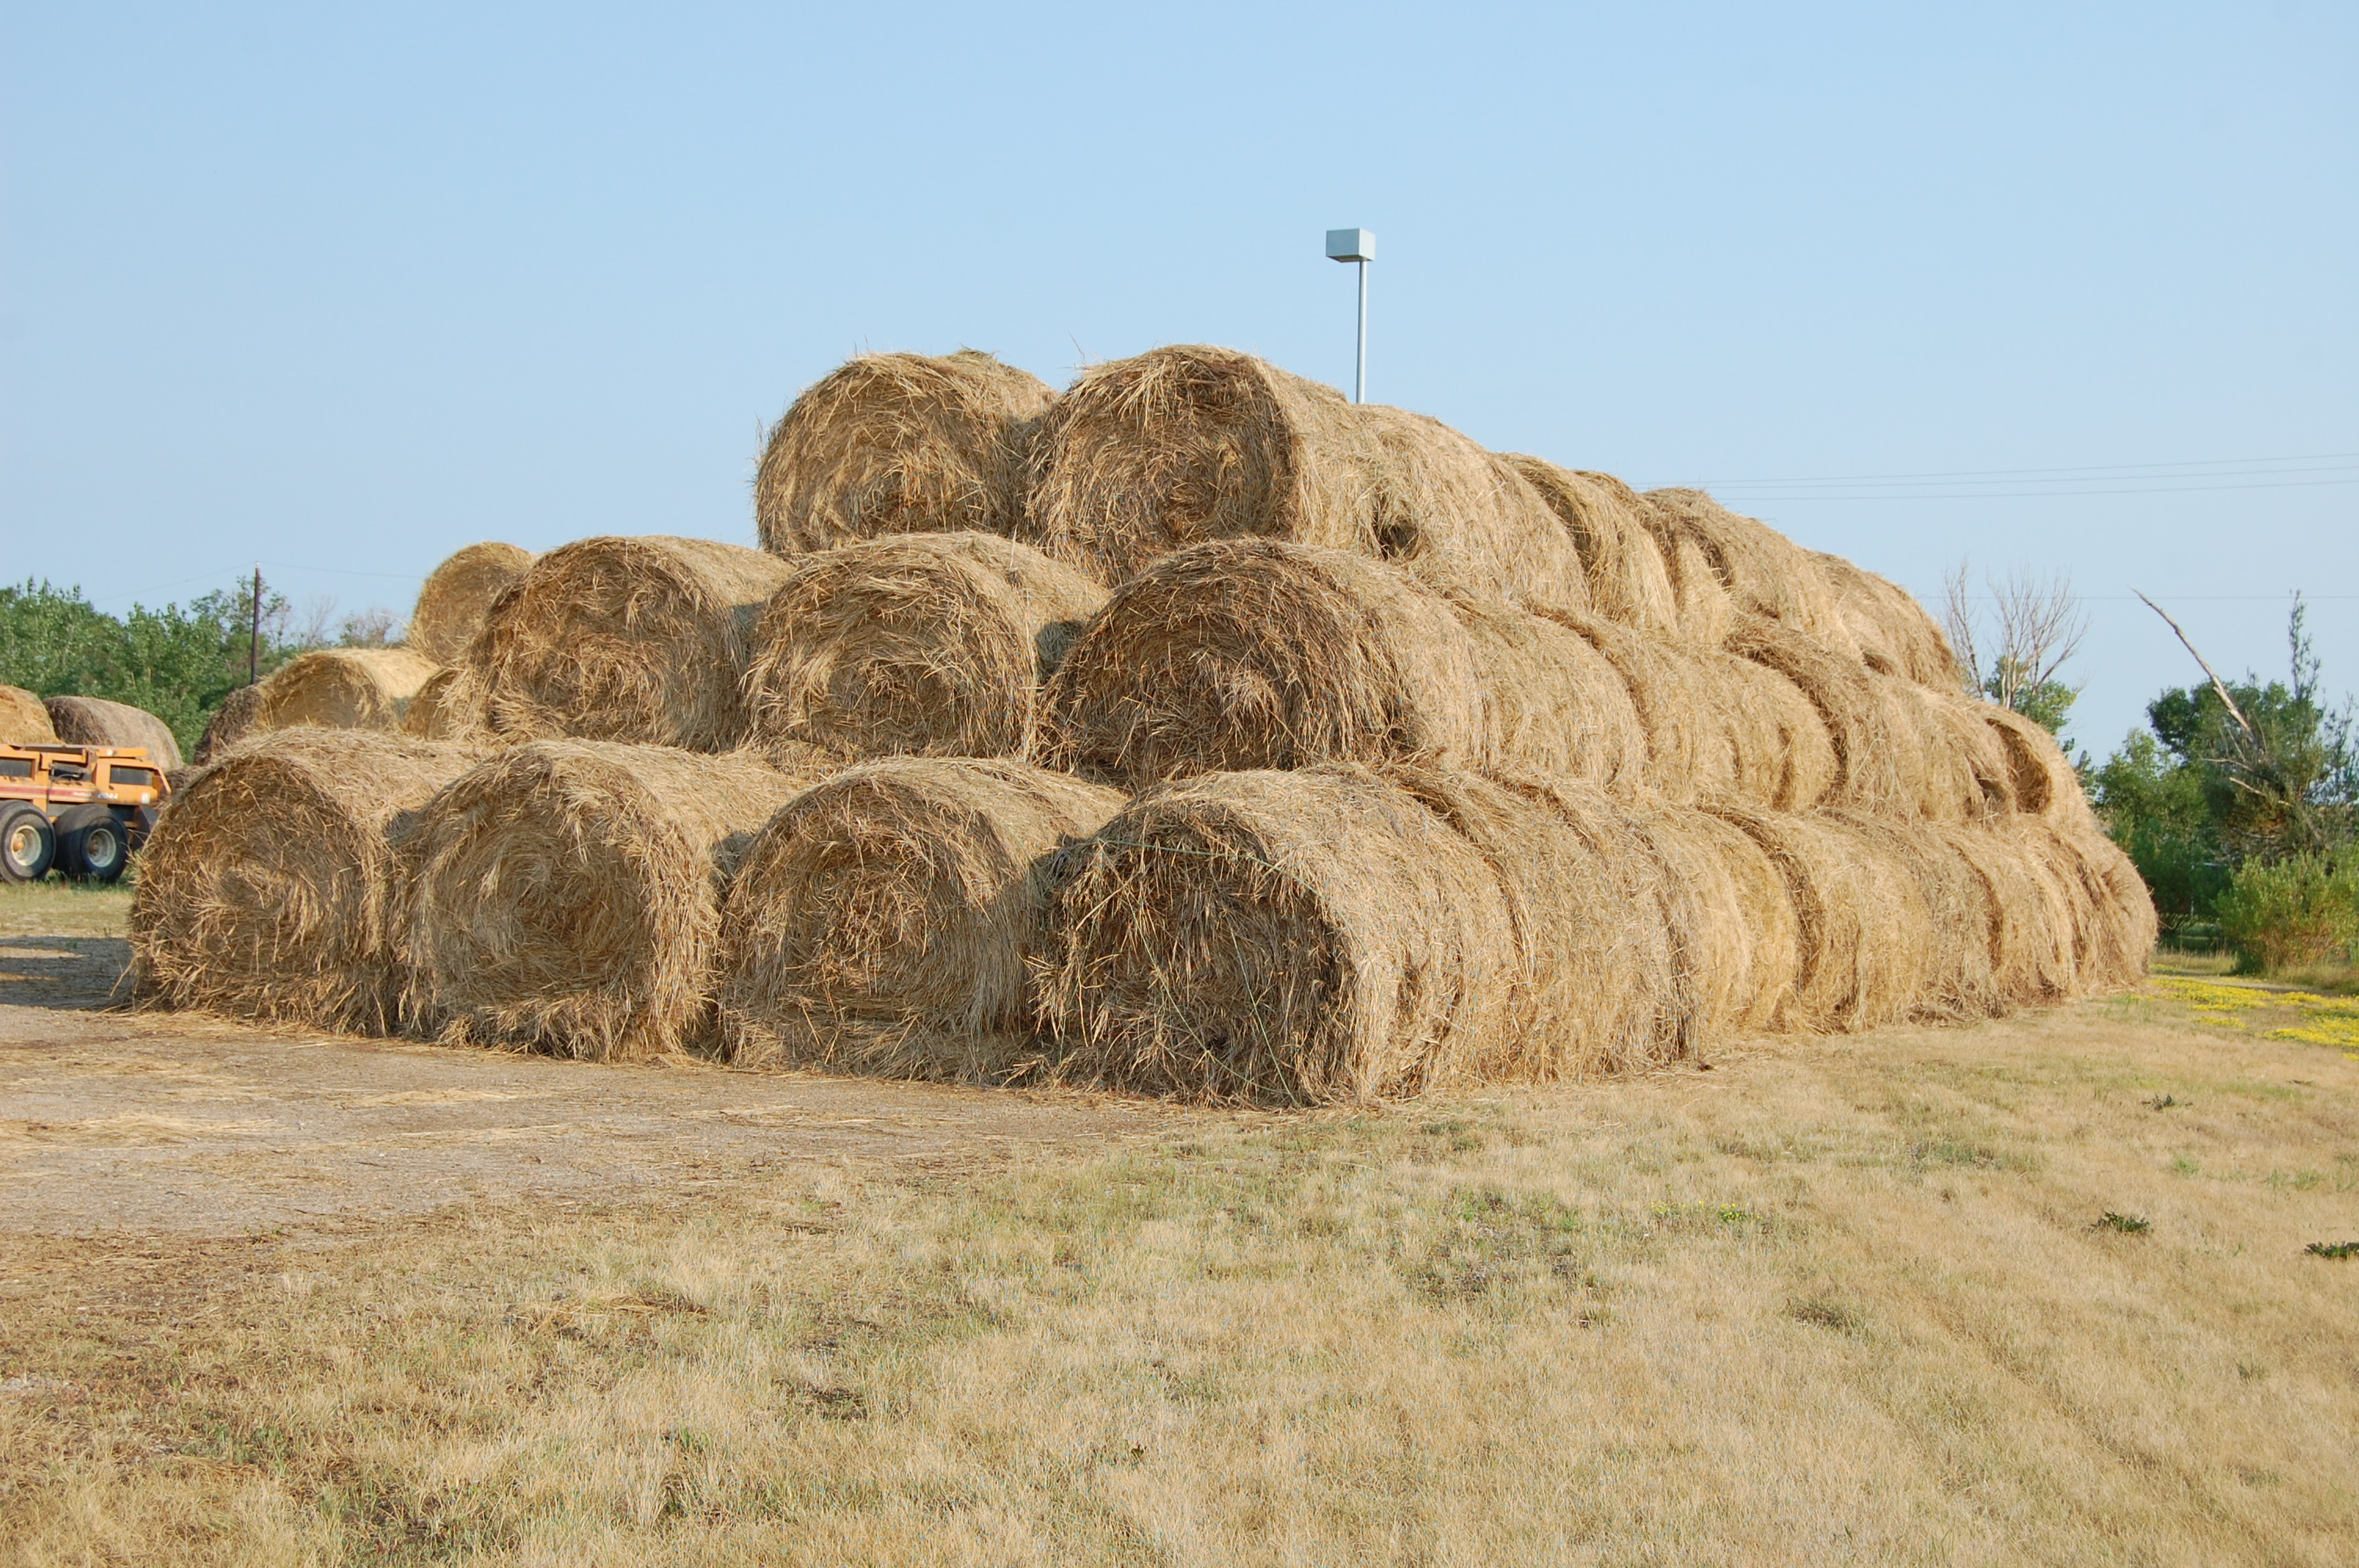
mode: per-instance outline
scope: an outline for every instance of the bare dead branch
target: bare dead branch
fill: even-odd
[[[2176,621],[2158,604],[2141,591],[2133,588],[2133,592],[2168,624],[2201,667],[2229,712],[2250,741],[2257,747],[2262,744],[2255,728],[2239,708],[2224,684]]]

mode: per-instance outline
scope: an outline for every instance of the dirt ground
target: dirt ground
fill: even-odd
[[[678,1195],[770,1167],[860,1164],[913,1170],[1004,1161],[1044,1145],[1085,1148],[1164,1130],[1187,1114],[1141,1103],[731,1070],[687,1059],[628,1067],[255,1028],[215,1020],[129,1012],[110,1002],[128,956],[122,937],[18,931],[0,935],[0,1231],[23,1236],[242,1237],[336,1221],[419,1215],[459,1204],[520,1199],[570,1203],[625,1197],[657,1185]]]

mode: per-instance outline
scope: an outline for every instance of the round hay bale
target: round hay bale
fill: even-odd
[[[580,741],[530,741],[492,757],[443,789],[422,810],[402,843],[413,871],[406,913],[411,967],[402,1011],[408,1027],[451,1043],[535,1049],[583,1059],[631,1061],[704,1042],[712,1022],[714,961],[723,890],[745,849],[770,815],[814,780],[749,757]]]
[[[1994,732],[2004,756],[2014,810],[2038,816],[2074,830],[2098,830],[2077,772],[2052,733],[2038,722],[1994,702],[1977,702],[1970,710]]]
[[[440,668],[423,683],[410,700],[400,725],[404,732],[422,739],[451,740],[490,745],[494,740],[484,720],[482,690],[472,670],[462,665]]]
[[[1571,537],[1540,494],[1516,468],[1436,418],[1387,406],[1363,406],[1356,411],[1375,437],[1386,459],[1376,489],[1374,531],[1377,554],[1435,587],[1488,595],[1511,602],[1586,612],[1591,607],[1585,567]]]
[[[226,696],[209,719],[191,759],[200,767],[220,760],[250,735],[264,732],[259,721],[264,700],[263,687],[258,683],[234,688]]]
[[[1041,723],[1040,690],[1082,625],[1106,601],[1106,590],[1077,569],[1003,535],[967,532],[904,535],[863,541],[798,558],[756,624],[745,687],[752,734],[760,742],[781,738],[842,755],[1031,756]]]
[[[1351,552],[1260,540],[1215,542],[1172,554],[1121,585],[1068,650],[1048,689],[1056,763],[1132,788],[1197,773],[1418,756],[1442,765],[1481,767],[1494,761],[1482,742],[1486,701],[1477,645],[1449,604],[1382,564]]]
[[[1915,793],[1901,772],[1907,762],[1887,729],[1886,708],[1870,685],[1870,673],[1859,660],[1839,653],[1817,639],[1767,616],[1743,616],[1730,635],[1728,652],[1777,671],[1799,690],[1817,712],[1835,759],[1835,777],[1825,796],[1827,802],[1875,812],[1907,814],[1914,810]]]
[[[270,674],[260,684],[259,709],[251,721],[255,728],[275,730],[300,727],[386,730],[398,730],[415,696],[437,671],[437,665],[405,646],[376,649],[324,649],[304,654]]]
[[[1268,536],[1376,555],[1375,503],[1389,461],[1373,429],[1338,393],[1234,350],[1189,345],[1167,347],[1086,369],[1042,418],[1033,455],[1026,535],[1049,553],[1112,584],[1129,578],[1163,554],[1210,539]]]
[[[1223,541],[1173,554],[1122,586],[1075,642],[1048,689],[1058,733],[1050,755],[1058,763],[1131,787],[1200,772],[1416,759],[1439,766],[1481,769],[1513,766],[1621,784],[1636,779],[1644,738],[1614,670],[1577,635],[1523,611],[1451,600],[1425,590],[1403,572],[1355,554],[1272,541]]]
[[[1694,1046],[1693,974],[1682,968],[1678,935],[1668,923],[1679,896],[1666,888],[1640,816],[1584,781],[1520,777],[1496,782],[1459,772],[1397,764],[1378,771],[1442,820],[1481,855],[1503,894],[1512,941],[1506,1014],[1495,1035],[1468,1041],[1459,1071],[1481,1080],[1549,1080],[1644,1066],[1684,1055]]]
[[[443,560],[426,579],[416,603],[407,633],[407,647],[436,665],[447,665],[459,664],[482,629],[490,608],[499,595],[520,579],[534,559],[533,554],[511,543],[484,542],[469,545]]]
[[[1503,457],[1538,492],[1570,535],[1585,570],[1591,611],[1598,616],[1655,636],[1675,638],[1682,635],[1678,605],[1659,548],[1641,519],[1645,503],[1630,488],[1613,476],[1566,470],[1538,458],[1508,453]]]
[[[1906,677],[1940,691],[1962,688],[1966,682],[1943,629],[1916,599],[1897,584],[1839,556],[1822,552],[1807,552],[1836,593],[1838,611],[1870,668]]]
[[[1934,730],[1964,770],[1966,780],[1952,784],[1958,790],[1956,804],[1965,821],[2017,811],[2017,769],[2000,730],[1987,722],[1984,711],[1995,706],[1984,698],[1907,682],[1924,695],[1934,719]],[[1876,676],[1880,679],[1901,680],[1896,676]]]
[[[383,1033],[392,1020],[404,966],[396,911],[400,878],[390,836],[404,815],[414,812],[478,760],[472,750],[371,732],[308,728],[253,737],[174,794],[142,852],[129,924],[136,994],[143,1003],[335,1029]]]
[[[44,706],[58,741],[71,745],[146,749],[150,759],[167,770],[179,769],[184,761],[174,734],[160,718],[143,709],[115,701],[79,696],[63,696],[48,698]]]
[[[1690,1018],[1682,1054],[1739,1034],[1776,1032],[1785,1027],[1800,967],[1799,929],[1785,881],[1763,847],[1730,823],[1703,811],[1641,800],[1629,810],[1658,868],[1657,895],[1669,935],[1674,979],[1668,994],[1686,999]]]
[[[1798,685],[1773,669],[1714,648],[1696,654],[1728,726],[1732,765],[1730,793],[1782,810],[1806,810],[1829,799],[1843,773],[1828,730],[1817,709]]]
[[[1997,1009],[2059,1000],[2077,994],[2077,977],[2072,938],[2075,922],[2071,902],[2060,881],[2027,840],[1988,825],[1921,824],[1918,830],[1944,838],[1985,884],[1989,966]]]
[[[1840,608],[1835,591],[1808,551],[1761,522],[1732,513],[1701,491],[1673,488],[1648,492],[1641,517],[1669,558],[1674,557],[1682,541],[1695,545],[1727,590],[1734,616],[1765,615],[1820,638],[1838,651],[1857,658],[1859,650]]]
[[[58,739],[46,708],[35,693],[13,686],[0,685],[0,744],[27,745],[51,743]]]
[[[1933,821],[1968,822],[2008,808],[2012,799],[2011,770],[1996,737],[1972,710],[1972,699],[1950,697],[1901,677],[1867,670],[1865,677],[1891,753],[1893,771],[1901,786],[1901,815],[1912,814]]]
[[[769,818],[739,867],[723,910],[720,937],[719,1014],[732,1060],[741,1065],[777,1062],[939,1081],[1001,1082],[1037,1057],[1038,1011],[1032,970],[1050,957],[1049,860],[1063,844],[1093,834],[1125,803],[1120,793],[1014,761],[903,757],[854,767],[805,792]]]
[[[1481,852],[1405,792],[1364,769],[1225,773],[1165,785],[1139,797],[1075,850],[1058,901],[1059,961],[1044,992],[1060,1051],[1053,1074],[1064,1081],[1211,1101],[1328,1103],[1409,1096],[1457,1076],[1501,1039],[1520,964],[1500,887]]]
[[[1908,1016],[1924,1022],[1957,1022],[1990,1017],[2007,1011],[2009,1000],[2002,992],[1995,966],[1995,937],[2001,929],[1995,881],[1979,870],[1961,829],[1942,830],[1950,825],[1919,822],[1902,823],[1860,812],[1839,810],[1826,814],[1862,839],[1874,844],[1913,880],[1929,920],[1925,966]]]
[[[741,689],[755,617],[789,574],[787,562],[757,550],[705,540],[661,536],[592,537],[543,554],[494,605],[465,661],[483,694],[484,721],[493,733],[509,741],[565,737],[675,746],[704,752],[728,751],[744,741],[748,725]]]
[[[1906,1019],[1916,1006],[1931,964],[1932,921],[1916,877],[1877,841],[1838,816],[1767,811],[1728,801],[1713,801],[1703,808],[1743,831],[1767,853],[1783,879],[1797,923],[1799,962],[1788,1021],[1797,1030],[1854,1032]]]
[[[2019,816],[1998,823],[1999,830],[2013,835],[2056,881],[2071,912],[2070,932],[2077,988],[2082,993],[2104,993],[2135,985],[2145,978],[2157,935],[2157,916],[2148,890],[2125,854],[2099,830],[2067,826],[2036,816]]]
[[[1056,401],[1052,389],[1034,376],[982,351],[964,350],[943,357],[896,352],[856,356],[803,392],[768,435],[756,483],[757,526],[765,548],[782,555],[826,549],[882,535],[974,530],[1006,535],[1017,532],[1023,513],[1027,452],[1033,426]]]

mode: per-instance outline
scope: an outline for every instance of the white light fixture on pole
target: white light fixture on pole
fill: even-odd
[[[1354,403],[1364,403],[1367,330],[1367,265],[1375,257],[1375,239],[1373,233],[1361,228],[1329,230],[1326,234],[1325,254],[1334,261],[1356,263],[1358,266],[1358,318],[1355,364]]]

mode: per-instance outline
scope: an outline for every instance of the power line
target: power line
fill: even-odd
[[[1994,469],[1775,478],[1723,479],[1701,481],[1706,484],[1755,485],[1882,482],[1989,480],[1993,481],[2080,475],[2095,477],[2150,473],[2161,478],[2166,470],[2201,469],[2271,469],[2303,463],[2343,464],[2359,460],[2359,451],[2270,458],[2201,460],[2168,462],[2013,469]]]

